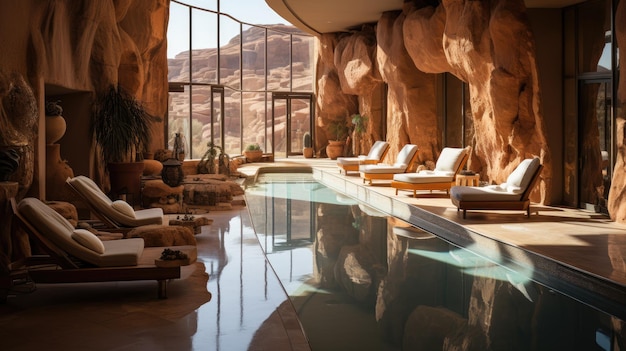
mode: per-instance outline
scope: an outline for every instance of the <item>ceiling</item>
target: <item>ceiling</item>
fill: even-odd
[[[376,23],[383,12],[402,9],[404,0],[280,0],[265,0],[268,5],[277,13],[295,26],[312,34],[316,35],[324,33],[348,31],[366,23]],[[585,0],[525,0],[526,6],[530,8],[560,8],[584,1]]]

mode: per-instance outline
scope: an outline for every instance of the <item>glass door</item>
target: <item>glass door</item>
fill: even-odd
[[[224,150],[224,115],[223,111],[224,103],[224,87],[220,86],[211,86],[211,134],[210,139],[213,144],[220,147]]]
[[[614,153],[612,110],[612,88],[610,79],[581,80],[579,95],[580,108],[579,113],[579,180],[579,199],[580,207],[598,212],[607,213],[607,201],[612,177]]]
[[[313,99],[313,94],[307,93],[280,93],[272,93],[272,109],[273,133],[273,148],[275,157],[280,158],[286,158],[293,155],[302,155],[303,141],[303,137],[306,132],[312,133]]]

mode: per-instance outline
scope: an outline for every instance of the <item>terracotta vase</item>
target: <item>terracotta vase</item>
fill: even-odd
[[[334,160],[343,155],[343,151],[345,146],[345,142],[343,141],[329,141],[329,145],[326,148],[326,152],[328,157],[332,160]]]
[[[66,131],[66,123],[62,115],[57,115],[53,116],[46,116],[46,144],[53,144],[62,138]]]
[[[303,156],[306,158],[313,158],[314,154],[314,149],[311,147],[304,147],[303,150]]]
[[[257,162],[261,160],[262,158],[262,151],[260,150],[251,150],[249,151],[244,151],[244,156],[251,162]]]

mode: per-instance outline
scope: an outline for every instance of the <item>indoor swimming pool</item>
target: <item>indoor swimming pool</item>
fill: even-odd
[[[312,350],[534,350],[618,350],[626,346],[618,336],[623,324],[622,320],[547,286],[533,281],[525,274],[503,266],[428,232],[385,214],[323,185],[308,173],[259,174],[255,183],[246,187],[246,199],[254,230],[268,260],[294,306]]]

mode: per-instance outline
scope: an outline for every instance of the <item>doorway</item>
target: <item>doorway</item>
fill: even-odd
[[[597,212],[608,214],[607,203],[612,177],[615,151],[614,126],[612,115],[612,86],[610,78],[598,78],[581,80],[579,87],[579,139],[578,143],[579,155],[579,207]]]
[[[272,96],[272,148],[275,158],[285,158],[296,155],[302,155],[303,141],[304,133],[309,132],[313,137],[312,124],[314,111],[313,94],[309,93],[304,93],[274,92]]]

